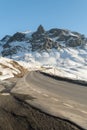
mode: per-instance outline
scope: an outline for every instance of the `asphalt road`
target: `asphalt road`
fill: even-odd
[[[35,87],[41,89],[42,89],[49,92],[50,93],[61,96],[62,98],[66,98],[73,101],[77,102],[84,105],[87,105],[87,87],[85,86],[79,85],[64,81],[56,80],[42,74],[38,72],[31,72],[27,75],[26,80],[29,85],[30,83]]]
[[[0,83],[0,130],[55,130],[86,130],[76,124],[68,120],[63,119],[58,117],[55,117],[44,112],[45,111],[40,111],[40,109],[37,109],[36,105],[36,103],[34,108],[30,103],[35,103],[35,101],[37,102],[41,100],[41,95],[39,95],[40,100],[36,99],[33,96],[37,93],[32,91],[31,92],[30,85],[30,81],[28,87],[25,81],[24,83],[25,78],[21,78],[20,80],[18,79],[12,79],[1,82]],[[43,101],[43,105],[45,105],[44,103]],[[37,96],[38,98],[38,93]],[[45,100],[46,102],[46,97]],[[32,72],[31,74],[33,74]],[[26,93],[27,91],[27,95]],[[31,95],[32,93],[32,97]],[[18,81],[20,82],[17,82]],[[53,104],[52,105],[53,107]]]

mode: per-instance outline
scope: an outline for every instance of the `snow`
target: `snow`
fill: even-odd
[[[19,33],[28,34],[32,32],[29,30],[24,31]]]
[[[9,78],[14,77],[14,74],[19,74],[20,72],[20,70],[18,68],[14,67],[13,62],[13,60],[6,58],[0,57],[0,80],[4,80]],[[20,64],[19,65],[20,67]]]
[[[76,35],[71,32],[69,32],[69,35],[73,36],[78,38],[78,35]]]
[[[31,43],[23,42],[25,41],[20,42],[16,41],[17,42],[12,42],[10,43],[13,49],[15,46],[19,46],[21,47],[20,50],[17,51],[17,54],[13,54],[11,58],[14,60],[15,60],[30,71],[31,70],[40,69],[42,72],[44,67],[45,68],[44,71],[60,76],[67,77],[71,78],[84,80],[87,81],[87,47],[83,48],[85,49],[77,48],[63,47],[61,50],[61,48],[57,50],[58,49],[51,49],[47,51],[44,50],[44,51],[39,52],[35,51],[33,52],[31,47]],[[6,78],[14,76],[13,73],[17,74],[18,72],[19,74],[19,70],[18,70],[12,66],[11,61],[11,60],[6,58],[0,57],[0,63],[4,63],[3,64],[8,66],[8,68],[3,68],[1,64],[0,67],[0,72],[4,73],[2,74],[4,75],[0,75],[0,78],[1,80]],[[27,37],[29,37],[31,36],[31,32],[22,32],[25,33]],[[54,41],[59,37],[55,37],[55,39],[53,39]],[[1,51],[3,49],[1,45],[0,48]],[[51,67],[51,69],[47,69],[47,67]],[[12,68],[13,70],[9,69]],[[70,35],[72,35],[71,33]],[[63,45],[63,42],[62,43]]]
[[[2,74],[0,76],[0,80],[2,80],[13,77],[15,76],[12,74],[12,70],[8,67],[10,67],[10,62],[9,64],[10,60],[6,58],[0,57],[0,71]],[[5,64],[7,67],[4,67]],[[15,68],[14,67],[14,69],[15,69]]]
[[[31,30],[27,30],[23,32],[19,32],[25,34],[26,39],[27,38],[31,38],[31,36],[33,32],[29,31]]]
[[[59,37],[54,37],[56,38],[52,38],[52,39],[54,42],[58,40]]]
[[[45,71],[51,71],[51,73],[54,73],[54,68],[56,69],[55,74],[59,76],[62,76],[72,78],[78,79],[85,80],[87,81],[87,62],[86,64],[87,58],[87,50],[78,49],[68,48],[64,48],[59,50],[53,49],[47,52],[46,51],[40,52],[27,52],[25,55],[23,52],[23,55],[19,55],[19,58],[22,65],[30,70],[31,68],[33,69],[38,68],[39,70],[41,66],[50,66],[53,68],[51,69]]]
[[[55,73],[56,75],[66,77],[77,79],[79,79],[87,81],[87,62],[86,64],[87,58],[87,50],[77,49],[69,48],[65,48],[61,50],[57,50],[53,49],[48,52],[42,51],[44,52],[30,52],[23,55],[20,60],[20,64],[22,64],[22,65],[30,70],[31,69],[36,69],[34,68],[41,69],[39,68],[44,67],[46,68],[51,66],[52,69],[44,69],[44,71],[51,73],[53,73],[54,75],[54,67],[55,69]]]
[[[63,49],[59,51],[58,51],[54,49],[50,50],[52,51],[39,53],[35,52],[33,52],[29,54],[27,54],[27,63],[28,63],[31,65],[27,67],[33,66],[34,69],[34,66],[38,66],[38,68],[40,68],[40,64],[41,66],[46,68],[46,66],[52,67],[52,69],[47,69],[49,70],[44,69],[44,71],[49,72],[50,74],[50,72],[54,74],[54,67],[55,69],[55,74],[59,76],[67,77],[77,79],[83,80],[87,81],[87,63],[86,65],[87,57],[87,50],[78,50],[71,48],[65,48]],[[26,58],[25,59],[24,63],[25,61],[26,63]],[[26,57],[26,55],[24,56]]]

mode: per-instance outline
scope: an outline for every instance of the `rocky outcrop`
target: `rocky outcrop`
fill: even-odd
[[[15,41],[24,41],[25,39],[25,34],[18,32],[14,34],[7,42],[8,43]]]
[[[8,39],[8,40],[3,46],[3,48],[10,48],[11,47],[11,43],[10,45],[9,43],[17,41],[22,42],[20,41],[25,41],[25,34],[18,32],[16,33]],[[4,37],[4,39],[5,39],[5,38]]]
[[[70,38],[72,39],[66,40],[68,41],[66,45],[72,47],[76,47],[81,45],[82,43],[81,39],[79,38],[74,38],[76,39]]]
[[[12,37],[9,35],[7,35],[1,39],[1,42],[6,42]]]
[[[45,33],[45,30],[43,26],[41,25],[40,25],[37,30],[38,31],[36,32],[40,34]]]
[[[69,33],[69,31],[67,30],[59,29],[55,28],[53,29],[52,29],[48,31],[48,36],[50,34],[51,37],[59,37],[64,35],[68,35]]]
[[[14,47],[9,47],[9,48],[5,50],[5,48],[2,52],[2,56],[10,56],[10,57],[14,54],[15,54],[20,50],[21,46],[16,46]]]
[[[42,25],[40,25],[37,29],[37,31],[32,34],[32,41],[38,40],[42,38],[45,32],[45,31]]]
[[[26,38],[26,33],[22,33],[18,32],[16,33],[7,40],[6,43],[3,44],[3,48],[4,48],[2,52],[3,57],[4,56],[12,54],[16,54],[19,50],[20,52],[20,48],[22,48],[26,49],[21,43],[17,47],[17,45],[12,46],[12,42],[18,41],[19,42],[25,41],[23,42],[25,42],[25,46],[29,44],[31,44],[32,51],[39,51],[46,50],[54,48],[56,49],[66,47],[78,47],[78,46],[82,48],[85,48],[85,45],[87,45],[87,38],[83,35],[79,33],[75,32],[70,32],[72,31],[62,29],[54,28],[47,31],[46,32],[44,28],[41,24],[37,29],[36,32],[32,33],[30,37],[30,34],[29,37]],[[9,37],[7,36],[3,38],[2,41],[4,40],[5,42],[6,37]]]

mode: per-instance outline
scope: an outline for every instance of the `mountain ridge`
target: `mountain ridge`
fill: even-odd
[[[19,62],[23,62],[23,65],[28,67],[26,68],[33,68],[33,69],[38,67],[38,69],[44,66],[46,68],[47,66],[51,66],[52,69],[53,70],[48,73],[55,73],[55,74],[69,77],[73,78],[77,78],[87,80],[86,72],[87,68],[87,39],[84,35],[77,32],[73,32],[69,30],[60,29],[56,28],[51,29],[47,31],[46,31],[42,25],[40,25],[35,32],[29,32],[31,31],[25,32],[18,32],[13,35],[6,38],[7,37],[2,38],[4,39],[0,41],[0,55],[3,57],[9,58],[15,60]],[[54,68],[56,68],[56,73],[54,72]]]
[[[68,30],[54,28],[47,31],[46,32],[44,28],[41,24],[37,29],[36,31],[29,35],[29,33],[18,32],[16,33],[12,36],[6,36],[1,40],[3,49],[1,52],[2,56],[8,56],[14,54],[18,53],[16,52],[22,49],[20,48],[25,48],[20,44],[18,45],[13,47],[11,44],[13,42],[25,42],[28,46],[28,43],[31,44],[32,51],[43,51],[43,50],[47,51],[49,49],[56,48],[54,49],[59,49],[65,47],[83,47],[85,48],[86,43],[87,45],[87,38],[83,35],[79,33],[75,32],[72,32]],[[4,40],[4,44],[3,46],[3,42]],[[28,35],[30,36],[27,36]],[[25,49],[26,51],[26,48]]]

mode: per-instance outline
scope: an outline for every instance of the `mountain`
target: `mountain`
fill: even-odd
[[[56,74],[58,75],[70,77],[77,78],[84,80],[87,80],[86,72],[87,68],[87,39],[84,35],[77,32],[70,31],[70,30],[54,28],[47,31],[46,31],[42,25],[40,25],[35,32],[29,32],[31,31],[23,32],[18,32],[16,33],[12,36],[7,35],[3,38],[0,41],[0,53],[2,57],[6,57],[14,60],[19,61],[25,66],[33,67],[34,68],[39,67],[39,68],[44,66],[46,68],[47,66],[51,66],[52,68],[52,70],[46,70],[51,72],[49,73],[54,73],[54,66],[56,69]],[[85,73],[84,74],[84,75],[81,74]]]
[[[42,25],[40,25],[37,30],[36,32],[28,34],[19,32],[16,33],[12,36],[6,36],[1,40],[3,48],[3,51],[1,52],[2,56],[10,56],[14,54],[16,54],[20,51],[22,50],[29,51],[29,50],[36,51],[41,51],[55,48],[56,49],[62,48],[65,47],[74,47],[74,48],[76,47],[85,48],[85,46],[87,43],[87,38],[83,35],[79,33],[75,32],[72,32],[68,30],[60,29],[55,28],[48,31],[45,31],[45,30]]]

